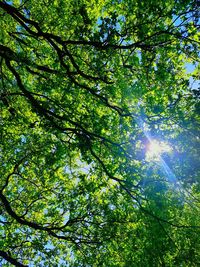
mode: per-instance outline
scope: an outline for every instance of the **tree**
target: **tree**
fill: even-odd
[[[0,149],[1,171],[0,194],[1,210],[0,221],[1,233],[0,254],[2,266],[198,266],[200,262],[199,247],[199,150],[199,92],[195,85],[198,78],[199,18],[197,1],[153,1],[100,1],[48,1],[0,1],[1,27],[0,61],[1,81],[0,104],[1,142]],[[164,152],[156,158],[148,159],[146,151],[151,140],[157,140],[158,144],[169,143],[172,149],[171,153]]]

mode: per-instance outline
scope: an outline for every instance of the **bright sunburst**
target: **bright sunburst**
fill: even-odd
[[[146,158],[149,160],[154,159],[159,160],[161,155],[164,153],[169,152],[173,151],[172,150],[172,149],[167,143],[160,141],[155,140],[151,140],[147,146]]]

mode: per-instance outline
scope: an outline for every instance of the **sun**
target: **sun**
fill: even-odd
[[[147,146],[146,158],[149,160],[154,159],[159,160],[162,154],[164,153],[171,152],[172,150],[172,149],[169,144],[168,144],[164,142],[155,140],[151,140]]]

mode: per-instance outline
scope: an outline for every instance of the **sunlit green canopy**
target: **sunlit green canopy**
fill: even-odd
[[[197,0],[155,0],[88,1],[40,0],[16,0],[12,1],[0,1],[0,201],[0,266],[103,266],[107,267],[200,266],[200,223],[199,130],[200,121],[199,112],[199,13]]]

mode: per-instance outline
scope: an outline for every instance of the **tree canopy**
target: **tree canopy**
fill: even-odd
[[[199,69],[199,13],[197,0],[96,0],[53,0],[15,0],[0,2],[1,27],[0,32],[0,260],[1,266],[103,266],[107,267],[144,266],[200,266],[200,195],[199,154],[200,142],[199,135],[200,115],[198,79]]]

